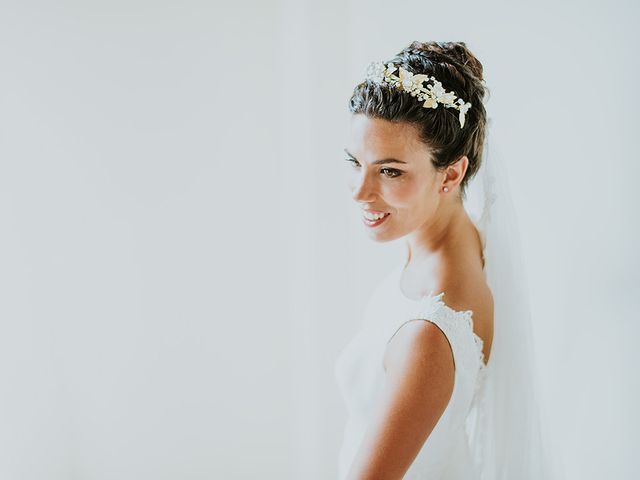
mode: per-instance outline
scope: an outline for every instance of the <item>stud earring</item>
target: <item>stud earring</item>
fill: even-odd
[[[448,192],[449,191],[448,187],[444,186],[446,187],[443,188],[444,192]]]

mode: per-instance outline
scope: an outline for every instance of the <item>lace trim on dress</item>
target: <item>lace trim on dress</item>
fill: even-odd
[[[444,292],[435,295],[431,292],[423,298],[422,303],[417,313],[417,318],[428,318],[429,315],[439,309],[446,313],[446,319],[452,324],[466,329],[471,333],[475,343],[480,367],[478,368],[483,376],[488,367],[485,363],[484,352],[484,344],[483,339],[474,331],[473,311],[469,310],[457,311],[448,306],[442,299]],[[458,317],[463,317],[463,322],[458,321]]]

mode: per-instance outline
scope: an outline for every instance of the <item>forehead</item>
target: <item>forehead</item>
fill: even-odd
[[[371,118],[361,114],[353,114],[350,120],[350,131],[347,150],[356,155],[372,155],[376,157],[388,156],[403,157],[407,159],[418,156],[423,157],[429,157],[429,148],[420,140],[416,127],[405,122],[394,122],[377,118]]]

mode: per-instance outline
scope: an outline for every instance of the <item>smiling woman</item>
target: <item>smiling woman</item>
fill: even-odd
[[[521,480],[548,479],[537,431],[528,321],[518,279],[513,270],[517,257],[509,257],[518,245],[496,242],[515,238],[507,229],[515,223],[503,215],[506,223],[495,222],[509,198],[501,192],[495,206],[495,172],[485,165],[487,115],[483,103],[486,88],[481,64],[462,42],[414,42],[389,62],[370,65],[368,79],[356,86],[349,104],[352,115],[346,152],[349,171],[348,187],[359,208],[369,237],[379,243],[405,238],[407,259],[377,285],[367,306],[361,330],[345,347],[335,362],[336,379],[349,414],[339,455],[339,480],[433,479],[464,480],[515,478]],[[479,170],[484,190],[481,214],[467,212],[467,188]]]

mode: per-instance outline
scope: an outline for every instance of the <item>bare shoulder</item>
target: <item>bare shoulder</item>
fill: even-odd
[[[402,478],[406,472],[445,411],[453,393],[454,383],[454,357],[446,336],[437,325],[427,320],[416,319],[405,322],[387,344],[385,359],[385,382],[383,391],[377,403],[373,417],[349,472],[348,479],[381,478]]]
[[[393,374],[400,371],[404,374],[410,373],[407,369],[416,368],[424,372],[423,367],[425,363],[435,364],[433,363],[443,364],[452,363],[453,356],[450,344],[444,332],[434,323],[425,319],[412,319],[402,324],[388,341],[384,357],[384,364],[385,372]]]

